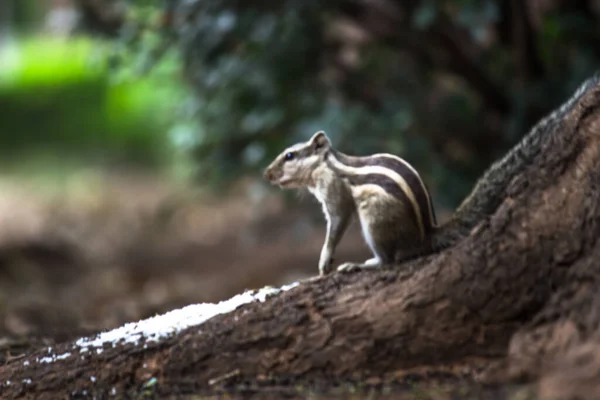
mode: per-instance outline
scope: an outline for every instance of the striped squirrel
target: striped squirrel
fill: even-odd
[[[535,162],[536,158],[545,156],[545,148],[552,147],[562,140],[561,131],[566,119],[580,119],[586,117],[584,98],[600,91],[600,71],[583,82],[565,102],[539,121],[504,157],[492,164],[477,182],[474,188],[453,214],[451,219],[442,225],[435,226],[435,217],[431,209],[431,228],[430,232],[412,254],[408,246],[398,240],[395,245],[403,259],[399,257],[394,261],[399,262],[418,255],[424,255],[447,248],[466,236],[496,210],[506,198],[515,196],[529,184],[520,178],[520,174]],[[362,157],[348,157],[331,149],[329,141],[323,132],[318,132],[308,142],[295,145],[287,149],[278,156],[265,171],[265,177],[273,184],[277,184],[283,188],[293,188],[308,187],[323,204],[325,215],[329,216],[323,188],[330,182],[334,197],[339,189],[343,194],[344,207],[352,207],[353,198],[348,195],[348,186],[353,184],[342,182],[330,167],[334,162],[325,162],[325,154],[339,155],[340,164],[366,159]],[[321,255],[319,267],[321,273],[326,273],[331,270],[333,252],[348,221],[339,218],[339,209],[332,208],[333,215],[329,217],[327,236]],[[369,187],[379,193],[386,190],[378,184]],[[348,263],[340,266],[341,270],[353,268]],[[372,261],[366,266],[376,266],[382,261]]]
[[[389,154],[378,154],[360,157],[346,155],[333,148],[325,132],[319,131],[306,142],[296,144],[284,150],[265,170],[264,177],[270,182],[286,189],[307,188],[322,205],[327,222],[326,236],[319,260],[319,271],[321,275],[331,272],[335,249],[346,230],[352,216],[357,213],[364,238],[373,253],[374,257],[362,263],[343,263],[337,270],[344,271],[388,265],[408,257],[425,244],[428,238],[437,227],[434,209],[426,186],[415,169],[399,157]]]

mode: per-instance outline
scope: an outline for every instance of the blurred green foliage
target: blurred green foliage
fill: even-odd
[[[472,0],[384,0],[376,2],[357,0],[265,0],[260,2],[233,0],[169,0],[142,2],[145,11],[154,8],[154,13],[135,13],[135,0],[123,22],[119,43],[125,42],[147,61],[160,54],[159,48],[177,49],[182,57],[184,70],[195,91],[195,100],[185,100],[186,122],[177,127],[177,143],[194,153],[198,177],[212,183],[223,185],[246,172],[258,173],[281,148],[307,137],[320,128],[327,131],[341,150],[359,155],[383,150],[403,156],[426,176],[438,203],[454,207],[466,194],[483,169],[510,148],[538,119],[565,100],[600,64],[600,29],[598,9],[591,1],[555,2]],[[157,26],[159,18],[170,23]]]
[[[73,0],[81,7],[81,30],[112,39],[55,39],[41,37],[19,40],[15,46],[0,49],[0,138],[3,163],[37,151],[107,163],[126,162],[183,166],[191,155],[196,178],[215,187],[223,187],[245,173],[257,174],[284,147],[324,128],[340,150],[361,155],[385,150],[403,156],[423,173],[438,204],[453,207],[465,196],[483,169],[509,149],[538,119],[565,100],[600,64],[599,1],[540,2],[531,0],[327,0]],[[14,21],[27,32],[27,13],[39,13],[37,0],[17,0]]]
[[[182,86],[172,79],[165,81],[156,77],[141,79],[124,79],[125,70],[119,75],[111,74],[106,62],[113,47],[101,41],[82,38],[69,39],[31,36],[14,41],[0,49],[0,120],[2,121],[0,155],[4,169],[47,160],[58,169],[61,164],[92,164],[113,167],[126,164],[132,166],[163,167],[171,160],[170,143],[166,132],[176,118],[174,110],[185,93]],[[171,63],[170,71],[179,66]]]

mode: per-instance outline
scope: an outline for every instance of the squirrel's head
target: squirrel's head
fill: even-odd
[[[283,188],[296,188],[307,186],[312,180],[312,173],[324,160],[324,156],[331,146],[330,141],[324,131],[318,131],[307,141],[293,145],[287,148],[277,156],[271,164],[265,169],[264,176],[270,183],[277,185]]]

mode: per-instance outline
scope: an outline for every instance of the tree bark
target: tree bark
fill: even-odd
[[[49,353],[45,348],[0,368],[0,395],[4,398],[61,398],[84,390],[91,396],[108,397],[113,390],[121,394],[140,389],[153,376],[159,389],[209,393],[216,383],[265,380],[327,380],[376,376],[413,367],[453,363],[475,357],[499,361],[482,376],[488,381],[505,382],[515,378],[539,382],[539,393],[550,397],[559,391],[566,396],[586,388],[584,395],[600,391],[599,369],[600,361],[600,294],[597,288],[600,280],[599,247],[600,219],[600,76],[589,79],[570,100],[538,124],[506,158],[487,172],[450,223],[459,232],[452,247],[390,269],[343,274],[336,273],[306,282],[261,302],[252,302],[160,341],[107,347],[100,355],[94,352],[79,354],[72,343],[66,343],[51,352],[71,352],[75,355],[48,364],[35,362]]]

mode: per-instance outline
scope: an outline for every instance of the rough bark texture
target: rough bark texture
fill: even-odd
[[[139,388],[151,377],[156,377],[159,387],[195,392],[212,390],[211,379],[222,378],[226,381],[281,379],[333,380],[359,376],[375,376],[413,367],[454,363],[473,358],[502,360],[482,376],[488,381],[505,382],[514,378],[537,382],[540,394],[549,398],[579,394],[592,398],[600,393],[600,292],[599,239],[600,198],[600,78],[589,79],[569,102],[538,124],[512,154],[491,168],[451,222],[462,230],[452,246],[441,252],[410,262],[400,268],[344,274],[336,273],[304,283],[265,302],[248,304],[147,348],[130,344],[49,364],[39,364],[34,361],[46,353],[46,349],[0,367],[1,380],[11,379],[13,385],[0,387],[2,398],[61,398],[75,391],[107,395],[114,386],[120,394]],[[52,352],[71,351],[72,346],[67,343]]]

